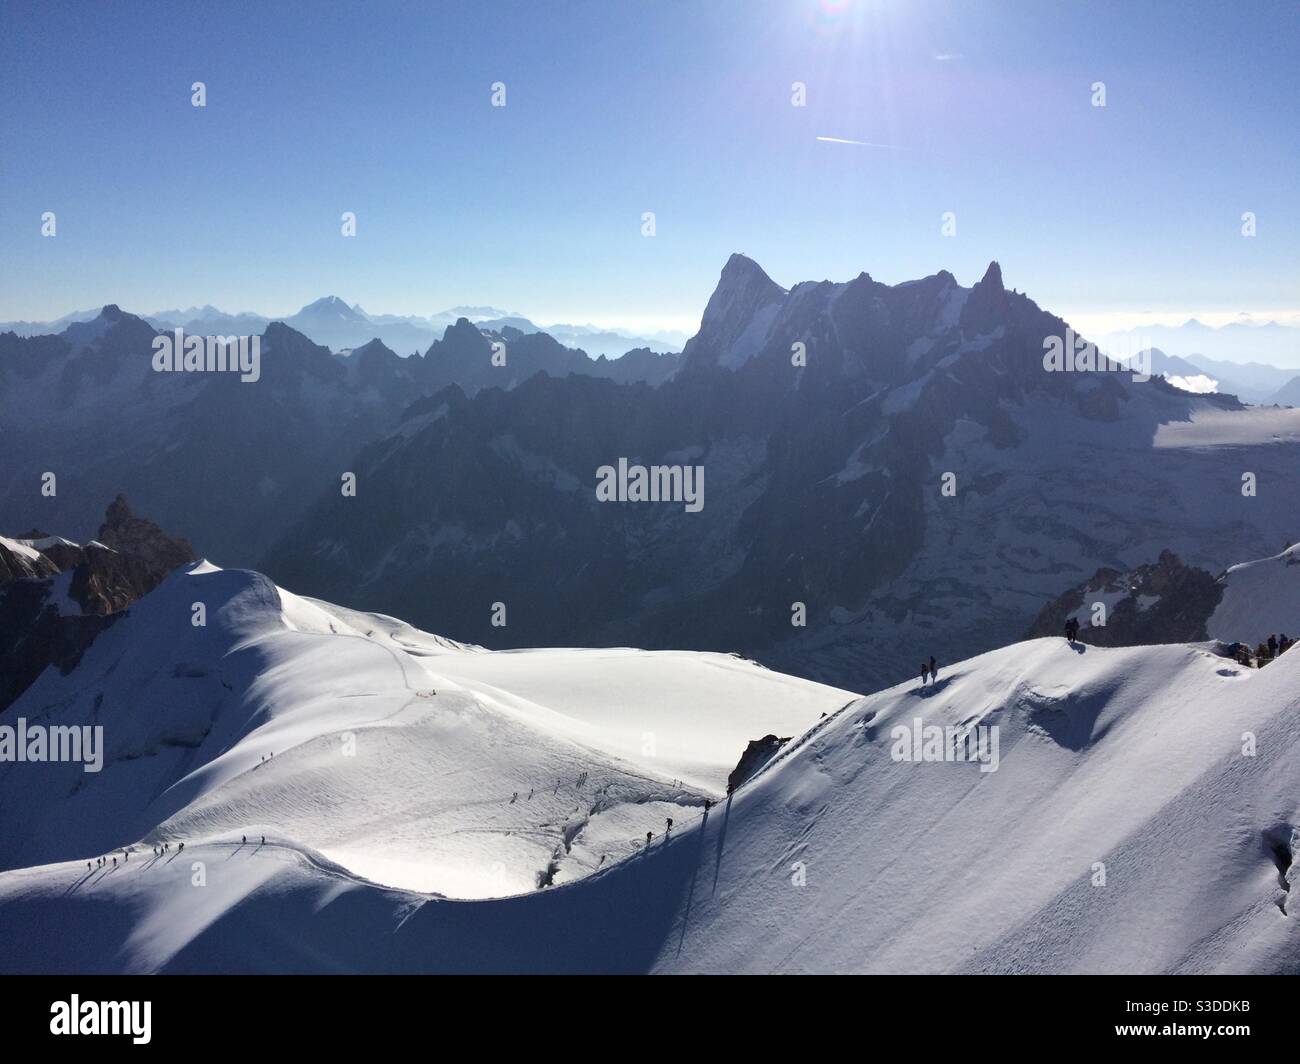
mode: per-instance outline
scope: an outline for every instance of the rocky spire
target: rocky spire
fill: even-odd
[[[972,289],[962,313],[961,325],[968,335],[991,334],[998,326],[1007,324],[1011,302],[1004,286],[1000,264],[995,260],[990,263],[983,277]]]
[[[120,553],[136,556],[167,571],[197,559],[191,544],[186,539],[169,537],[155,522],[137,516],[133,513],[124,495],[118,494],[106,511],[105,519],[96,537],[100,543]]]

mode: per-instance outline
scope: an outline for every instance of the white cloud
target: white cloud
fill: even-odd
[[[1200,394],[1207,394],[1217,392],[1218,388],[1218,381],[1204,374],[1200,375],[1180,376],[1168,376],[1167,379],[1170,384],[1184,391]]]

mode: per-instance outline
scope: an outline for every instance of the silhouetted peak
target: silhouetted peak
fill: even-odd
[[[983,277],[979,283],[980,287],[987,287],[999,291],[1005,291],[1004,287],[1001,269],[999,263],[995,260],[990,262]]]

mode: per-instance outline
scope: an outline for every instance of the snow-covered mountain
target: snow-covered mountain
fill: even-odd
[[[46,670],[0,717],[3,724],[103,726],[102,766],[91,774],[79,763],[33,765],[0,761],[0,803],[7,809],[0,867],[15,868],[172,839],[193,849],[205,840],[264,835],[276,845],[305,846],[373,882],[465,899],[513,894],[573,880],[636,851],[638,840],[722,797],[726,779],[749,739],[770,732],[793,736],[855,698],[851,693],[770,672],[751,662],[720,655],[612,650],[548,650],[495,653],[421,632],[393,618],[349,611],[293,595],[253,572],[220,570],[206,562],[184,566],[98,634],[71,668]],[[204,624],[192,623],[200,603]]]
[[[312,302],[284,320],[285,324],[317,343],[336,351],[355,348],[376,339],[392,350],[405,355],[426,349],[436,336],[435,331],[426,324],[407,319],[400,319],[376,322],[358,306],[350,306],[338,296],[327,296]]]
[[[492,333],[511,328],[523,334],[545,332],[566,347],[580,349],[594,360],[614,361],[632,350],[647,349],[664,356],[679,353],[685,338],[673,333],[658,331],[649,336],[588,325],[559,324],[538,326],[524,316],[489,306],[459,306],[427,316],[367,313],[361,306],[332,295],[315,300],[290,315],[275,319],[249,312],[228,313],[212,305],[164,310],[141,316],[161,332],[181,328],[192,335],[250,335],[262,333],[273,320],[282,321],[316,343],[340,353],[377,339],[403,356],[424,351],[462,318]],[[100,308],[72,313],[52,322],[20,321],[0,323],[0,333],[12,332],[21,337],[61,334],[70,325],[99,317]]]
[[[1004,284],[996,263],[970,288],[946,272],[890,287],[868,277],[777,286],[751,259],[731,258],[679,365],[647,350],[612,361],[592,360],[543,333],[487,332],[463,317],[421,356],[405,359],[373,340],[340,357],[280,322],[265,327],[260,380],[243,384],[233,374],[155,373],[148,366],[155,329],[114,307],[54,338],[0,334],[0,508],[15,527],[57,528],[81,542],[94,534],[103,500],[120,492],[219,564],[257,564],[280,583],[349,607],[401,615],[417,626],[497,649],[567,643],[741,651],[777,668],[843,687],[878,686],[914,673],[918,657],[963,658],[1020,636],[1044,605],[1104,567],[1124,573],[1169,551],[1210,574],[1293,541],[1300,411],[1244,407],[1228,395],[1196,394],[1106,368],[1055,373],[1044,366],[1044,345],[1066,335],[1068,325]],[[595,471],[619,461],[705,469],[704,508],[597,501]],[[363,311],[328,299],[319,310],[350,320]],[[508,598],[511,624],[492,625],[492,603]],[[358,494],[340,494],[343,473],[357,474]],[[40,491],[48,472],[60,479],[56,495]]]
[[[544,332],[565,346],[581,350],[596,359],[616,360],[635,349],[649,350],[659,355],[672,355],[680,352],[684,337],[679,341],[675,334],[656,333],[648,337],[589,325],[575,325],[559,323],[539,326],[522,315],[506,312],[490,307],[459,307],[432,315],[430,320],[439,333],[463,317],[486,331],[501,332],[509,328],[523,334]]]
[[[72,312],[52,321],[37,321],[19,320],[0,323],[0,333],[12,332],[21,337],[58,334],[74,323],[88,321],[98,316],[102,310],[99,306],[90,309]]]
[[[212,557],[235,562],[258,557],[288,529],[327,483],[335,483],[362,446],[397,429],[407,406],[452,384],[472,395],[483,387],[509,388],[538,372],[593,374],[626,381],[661,380],[675,369],[675,358],[634,351],[624,360],[591,359],[545,335],[486,335],[463,319],[423,355],[402,359],[380,341],[369,339],[342,357],[281,322],[267,324],[259,335],[260,377],[248,384],[229,372],[156,372],[151,364],[157,327],[110,304],[88,321],[71,323],[60,334],[25,337],[0,332],[0,512],[15,526],[57,527],[82,540],[93,535],[104,499],[124,491],[163,524],[195,540]],[[310,317],[355,322],[359,313],[336,299],[316,303]],[[207,323],[198,331],[186,324],[186,335],[239,335],[234,322]],[[507,342],[506,365],[495,365],[491,359],[493,338]],[[42,492],[42,476],[56,474],[55,494]]]
[[[772,666],[841,686],[879,686],[915,673],[920,659],[966,657],[1020,636],[1045,604],[1105,566],[1123,572],[1172,550],[1188,564],[1216,574],[1243,557],[1265,556],[1294,535],[1300,412],[1246,408],[1228,395],[1194,394],[1106,367],[1059,373],[1044,367],[1045,344],[1067,335],[1067,324],[1005,286],[997,263],[971,288],[946,272],[890,287],[863,274],[848,283],[806,282],[784,290],[746,257],[732,256],[675,376],[652,391],[593,379],[533,377],[506,393],[448,391],[409,409],[399,429],[358,455],[354,467],[366,490],[353,500],[328,490],[261,563],[280,582],[356,607],[377,607],[464,640],[497,647],[569,642],[744,651]],[[595,471],[624,457],[631,463],[703,466],[707,488],[704,508],[597,501]],[[504,630],[491,625],[490,603],[508,596],[513,620]],[[807,627],[791,624],[800,602],[807,609]]]
[[[1047,638],[1005,647],[865,698],[779,676],[736,658],[629,651],[489,652],[289,594],[257,574],[197,565],[180,570],[99,638],[68,677],[49,673],[2,719],[104,725],[105,764],[94,774],[75,764],[0,763],[7,832],[0,840],[0,969],[9,972],[516,972],[1284,972],[1300,964],[1294,893],[1300,782],[1300,654],[1286,654],[1263,670],[1245,669],[1199,645],[1104,649]],[[719,774],[741,738],[769,725],[794,737],[751,781],[722,799]],[[189,624],[194,601],[207,605],[207,627]]]
[[[1300,542],[1279,554],[1231,566],[1219,580],[1224,593],[1206,624],[1209,637],[1227,642],[1239,641],[1254,647],[1274,636],[1300,637]]]
[[[391,353],[355,363],[334,355],[281,323],[271,323],[260,338],[260,375],[256,383],[244,383],[232,372],[156,372],[152,367],[154,327],[110,305],[94,320],[57,336],[22,338],[0,333],[0,430],[6,460],[0,468],[0,511],[12,528],[56,528],[79,542],[94,536],[104,501],[123,491],[149,515],[219,559],[240,558],[260,540],[270,542],[314,496],[326,476],[336,481],[352,454],[419,392],[402,360]]]
[[[1126,337],[1128,342],[1158,347],[1170,355],[1184,358],[1213,375],[1221,375],[1249,388],[1258,382],[1266,385],[1268,376],[1288,373],[1292,376],[1300,365],[1300,325],[1290,322],[1242,320],[1219,326],[1208,325],[1193,318],[1178,325],[1155,324],[1113,334],[1115,338]]]
[[[1027,632],[1026,638],[1062,634],[1067,618],[1079,621],[1081,641],[1100,646],[1127,646],[1208,640],[1207,623],[1223,596],[1223,583],[1208,571],[1184,564],[1173,552],[1165,550],[1154,563],[1145,563],[1125,572],[1104,567],[1045,606]]]
[[[1183,390],[1195,393],[1230,393],[1242,399],[1250,399],[1248,395],[1239,394],[1240,386],[1234,381],[1207,373],[1189,360],[1176,356],[1170,356],[1156,348],[1140,352],[1139,358],[1132,363],[1151,373],[1164,376],[1169,383]]]
[[[1170,355],[1159,349],[1142,350],[1138,364],[1154,374],[1163,375],[1173,386],[1196,393],[1228,393],[1245,402],[1267,405],[1284,401],[1276,397],[1278,386],[1292,377],[1295,371],[1256,362],[1238,363],[1213,359],[1198,353],[1185,357]]]

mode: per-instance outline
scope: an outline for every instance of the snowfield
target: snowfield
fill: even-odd
[[[378,883],[463,898],[508,895],[571,879],[633,852],[638,841],[725,792],[726,779],[749,740],[770,731],[792,737],[856,697],[852,693],[777,674],[729,655],[612,650],[486,651],[423,633],[391,618],[340,609],[291,594],[259,575],[200,563],[174,575],[101,636],[70,676],[50,669],[5,715],[35,723],[104,725],[105,769],[89,775],[78,765],[0,764],[0,802],[15,812],[0,843],[0,867],[35,864],[137,844],[149,853],[158,842],[262,837],[304,846]],[[191,624],[196,602],[205,605],[206,626]]]
[[[111,762],[96,779],[71,766],[0,765],[0,800],[24,812],[0,877],[0,968],[6,971],[461,972],[1276,972],[1300,968],[1294,852],[1300,841],[1300,653],[1251,671],[1196,645],[1104,649],[1039,638],[941,668],[937,684],[904,684],[861,699],[722,656],[613,651],[488,654],[373,617],[294,598],[255,574],[208,570],[176,575],[107,632],[68,679],[45,676],[15,709],[58,705],[61,721],[99,704]],[[754,779],[703,815],[702,798],[715,792],[728,728],[736,729],[728,760],[773,720],[796,738]],[[996,767],[954,760],[899,760],[919,727],[996,728]],[[87,860],[138,838],[126,864],[88,872]],[[143,749],[165,705],[176,741]],[[692,714],[709,715],[698,750],[680,737]],[[542,890],[535,875],[562,835],[555,876]],[[191,599],[209,602],[207,629],[189,626]],[[662,737],[652,758],[635,741],[646,728]],[[339,753],[344,732],[357,736],[355,757]],[[164,837],[174,844],[156,859],[149,846]],[[207,674],[175,676],[181,661]]]

